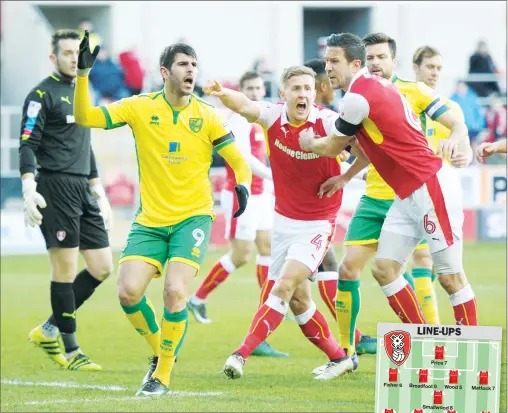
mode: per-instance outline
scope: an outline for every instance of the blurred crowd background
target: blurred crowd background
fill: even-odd
[[[198,54],[200,72],[195,93],[201,97],[204,81],[215,79],[236,90],[240,76],[245,70],[257,70],[263,74],[269,100],[278,101],[278,78],[283,68],[309,59],[323,56],[327,34],[348,31],[361,36],[374,31],[384,31],[398,42],[398,76],[413,80],[411,57],[419,46],[427,45],[437,48],[443,56],[443,69],[438,90],[440,94],[457,102],[463,110],[473,148],[483,141],[493,142],[507,137],[506,80],[506,2],[429,2],[309,1],[273,2],[191,2],[171,1],[161,2],[67,1],[1,1],[1,183],[2,191],[0,203],[3,217],[11,217],[6,225],[2,219],[2,246],[10,246],[14,253],[41,250],[40,233],[22,227],[22,205],[18,155],[21,106],[28,91],[53,70],[48,57],[50,36],[56,29],[67,28],[92,32],[91,43],[101,45],[101,50],[90,76],[93,98],[97,106],[129,96],[163,88],[157,60],[163,48],[171,43],[184,42],[193,46]],[[126,127],[111,131],[93,130],[93,143],[102,178],[118,219],[112,236],[119,246],[123,241],[133,214],[137,207],[137,167],[130,130]],[[486,166],[474,162],[463,175],[466,208],[475,212],[471,238],[480,238],[485,225],[491,229],[489,237],[503,239],[507,232],[499,234],[502,218],[496,211],[506,203],[506,157],[498,155],[489,159]],[[351,188],[344,204],[345,224],[363,188],[359,182]],[[215,156],[211,174],[215,191],[219,191],[224,175],[222,158]],[[335,105],[342,96],[338,92]],[[486,212],[493,207],[493,216]],[[216,243],[223,242],[217,234]]]

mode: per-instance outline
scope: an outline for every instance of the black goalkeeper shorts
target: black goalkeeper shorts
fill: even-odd
[[[37,192],[43,196],[47,204],[46,208],[40,209],[43,217],[40,227],[45,240],[47,249],[54,247],[65,248],[73,248],[78,247],[83,250],[105,248],[109,246],[109,240],[104,221],[100,213],[100,209],[97,202],[89,190],[88,177],[42,171],[36,176],[37,186]]]

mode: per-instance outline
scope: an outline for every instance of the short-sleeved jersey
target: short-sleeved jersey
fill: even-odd
[[[385,79],[375,76],[371,76],[365,68],[354,76],[348,91],[339,103],[339,118],[336,124],[335,135],[356,136],[362,148],[365,152],[383,180],[393,189],[396,195],[403,199],[407,197],[438,172],[442,165],[442,160],[432,152],[423,133],[421,123],[407,102],[394,85]]]
[[[274,184],[274,190],[276,201],[275,209],[277,213],[292,219],[309,221],[314,220],[335,219],[342,200],[342,190],[336,192],[331,198],[325,197],[318,199],[319,186],[329,178],[341,174],[340,164],[336,160],[301,150],[299,143],[299,131],[312,127],[315,133],[321,136],[329,135],[338,116],[335,112],[315,106],[311,107],[310,113],[307,121],[299,125],[290,125],[287,115],[287,105],[283,103],[275,103],[261,102],[260,116],[257,121],[265,130]]]
[[[432,150],[436,153],[442,140],[444,140],[448,138],[451,132],[448,128],[438,122],[427,116],[422,116],[421,118],[427,139]],[[464,115],[462,110],[458,104],[451,99],[446,100],[446,104],[450,109],[455,116],[462,122],[464,122]],[[446,162],[450,162],[447,159]]]
[[[418,373],[419,375],[419,383],[427,383],[428,381],[428,377],[429,373],[428,369],[420,369]]]
[[[479,384],[482,385],[488,385],[489,381],[489,372],[487,371],[480,371],[479,374]]]
[[[435,359],[438,360],[443,360],[444,358],[444,354],[445,350],[444,346],[435,346]]]
[[[449,373],[449,384],[458,384],[459,375],[459,371],[457,370],[450,370]]]
[[[433,394],[433,400],[434,404],[442,404],[443,402],[443,391],[434,391]]]
[[[434,124],[441,125],[435,120],[450,108],[437,96],[433,90],[423,83],[405,80],[394,76],[392,82],[404,97],[415,114],[419,117],[422,122],[422,127],[424,132],[427,119]],[[366,193],[369,197],[386,200],[390,200],[395,198],[395,194],[393,190],[381,177],[373,165],[369,164],[366,185]],[[415,163],[420,161],[416,158]]]
[[[266,165],[266,146],[264,133],[262,128],[258,125],[254,123],[250,123],[241,115],[234,113],[226,118],[229,127],[242,153],[246,157],[251,155]],[[251,186],[251,195],[257,195],[262,194],[264,189],[264,180],[263,178],[253,174]],[[233,169],[226,163],[226,178],[225,189],[233,192],[237,183]]]
[[[156,227],[173,225],[192,216],[207,215],[214,217],[212,190],[209,173],[212,160],[213,148],[219,149],[233,142],[234,138],[224,121],[213,106],[192,95],[187,106],[180,108],[174,108],[167,102],[163,91],[130,97],[102,107],[109,129],[129,124],[134,136],[137,156],[140,185],[140,207],[135,221],[149,227]]]
[[[396,368],[389,368],[389,382],[397,382],[398,380],[398,369]]]

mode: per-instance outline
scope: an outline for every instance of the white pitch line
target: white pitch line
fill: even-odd
[[[34,401],[30,401],[19,403],[2,403],[1,407],[10,406],[31,406],[40,405],[63,404],[101,403],[111,401],[116,401],[120,402],[129,401],[142,401],[146,403],[147,400],[154,400],[150,398],[135,396],[126,396],[124,397],[108,397],[86,398],[62,399],[53,399]],[[171,391],[163,396],[156,398],[165,397],[215,397],[225,395],[221,392],[201,392]]]
[[[114,385],[94,385],[84,384],[69,382],[36,382],[16,380],[1,379],[0,383],[2,384],[24,386],[36,386],[51,387],[74,388],[93,389],[109,391],[127,391],[132,389],[128,389],[130,388]]]

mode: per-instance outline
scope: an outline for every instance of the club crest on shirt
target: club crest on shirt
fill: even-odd
[[[190,118],[189,121],[189,126],[192,132],[196,133],[200,131],[203,125],[203,118]]]
[[[56,236],[59,242],[63,241],[66,237],[66,232],[64,231],[57,231]]]

